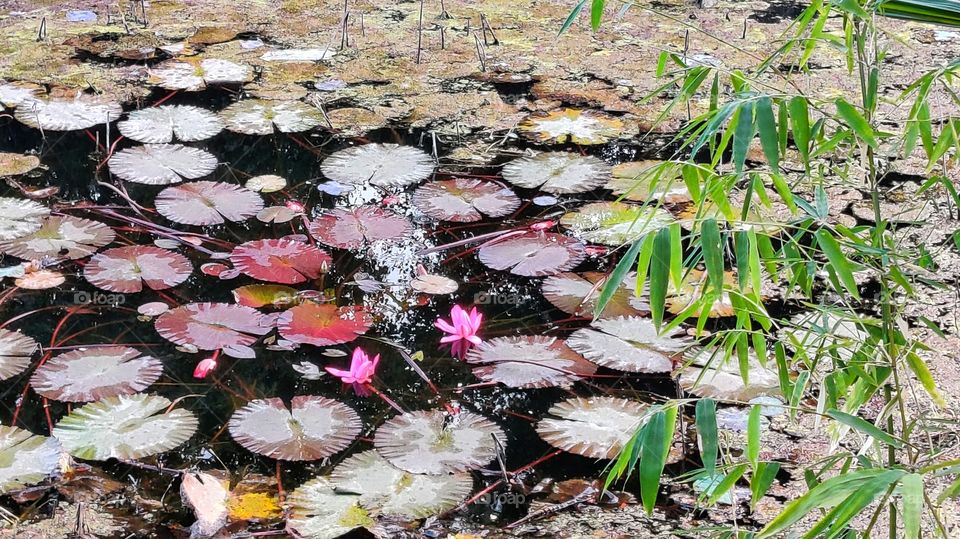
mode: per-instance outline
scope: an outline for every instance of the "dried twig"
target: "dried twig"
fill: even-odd
[[[424,0],[420,0],[420,5],[418,27],[417,51],[416,60],[416,65],[421,63],[422,42],[423,20],[423,16]]]
[[[486,71],[485,62],[485,51],[478,34],[474,31],[474,35],[478,59],[481,65],[481,71],[484,72]]]

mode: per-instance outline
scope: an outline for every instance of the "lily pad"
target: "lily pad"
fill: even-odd
[[[673,314],[679,314],[692,303],[700,299],[707,284],[707,276],[705,271],[693,269],[688,271],[678,287],[671,283],[665,301],[667,311]],[[724,291],[713,303],[708,316],[712,318],[732,316],[736,313],[728,293]],[[727,271],[724,275],[724,285],[733,287],[737,286],[737,278],[734,273]],[[691,315],[695,317],[700,315],[700,310]]]
[[[263,209],[263,200],[257,193],[236,185],[222,182],[200,181],[165,188],[157,196],[155,202],[157,211],[166,218],[178,223],[192,225],[213,225],[222,224],[226,221],[240,222],[254,216]]]
[[[644,202],[656,200],[666,204],[684,204],[692,201],[692,196],[681,176],[680,167],[677,163],[657,161],[638,161],[622,163],[613,167],[612,176],[605,188],[628,200]]]
[[[250,99],[236,102],[219,113],[229,131],[251,135],[269,135],[275,132],[286,133],[306,131],[324,123],[322,113],[318,108],[299,101],[279,101]]]
[[[0,329],[0,380],[5,380],[24,372],[30,365],[32,356],[39,349],[39,345],[33,338],[18,332]]]
[[[41,226],[43,219],[49,215],[50,209],[32,200],[4,197],[0,197],[0,241],[10,240],[27,235],[38,230]]]
[[[308,225],[310,234],[319,241],[330,246],[345,249],[356,249],[374,241],[396,239],[409,235],[412,231],[412,224],[405,218],[376,206],[362,206],[354,209],[338,208],[323,213]]]
[[[537,426],[537,432],[543,440],[556,448],[590,458],[601,459],[613,459],[634,434],[644,420],[645,404],[613,397],[600,397],[584,398],[576,397],[556,404],[549,410],[548,414],[556,417],[542,419]]]
[[[679,382],[685,391],[701,397],[742,402],[746,402],[759,396],[777,396],[781,395],[778,373],[774,370],[764,367],[753,353],[749,352],[747,369],[748,377],[746,383],[741,375],[739,360],[737,354],[725,359],[723,350],[713,349],[703,349],[693,357],[689,364],[680,371]]]
[[[376,432],[374,443],[380,454],[394,466],[410,473],[443,474],[467,471],[485,466],[496,457],[496,446],[493,440],[494,434],[505,446],[507,439],[502,430],[493,422],[479,415],[465,411],[449,417],[441,411],[416,411],[397,416],[387,421]]]
[[[363,424],[353,409],[335,400],[317,396],[297,396],[292,399],[289,411],[281,399],[275,398],[254,400],[235,412],[230,419],[229,428],[231,435],[241,445],[253,452],[275,459],[293,461],[307,461],[318,460],[332,455],[348,447],[360,432]]]
[[[202,60],[198,63],[192,63],[173,61],[162,64],[157,68],[151,71],[151,78],[160,86],[169,90],[199,91],[204,89],[209,85],[241,84],[252,80],[253,70],[248,66],[221,59],[208,58]]]
[[[349,457],[335,468],[330,478],[338,490],[360,494],[360,504],[374,513],[406,519],[419,519],[435,515],[453,508],[471,493],[474,479],[467,473],[439,475],[412,474],[395,467],[373,449]]]
[[[328,179],[345,184],[360,185],[368,184],[380,187],[403,186],[415,184],[431,176],[434,169],[434,161],[429,155],[414,147],[387,143],[385,144],[369,144],[348,148],[335,152],[322,162],[321,171]]]
[[[117,103],[108,101],[95,97],[82,94],[73,99],[58,100],[54,99],[38,99],[24,100],[17,105],[14,115],[20,122],[31,127],[48,131],[69,131],[86,129],[119,119],[123,112],[121,106]]]
[[[277,328],[283,338],[293,342],[318,346],[327,346],[351,342],[368,330],[372,322],[369,312],[363,306],[348,306],[338,307],[334,305],[305,302],[283,312],[277,320]]]
[[[149,144],[125,149],[113,155],[108,162],[112,173],[127,181],[151,185],[167,185],[181,182],[186,179],[196,179],[212,173],[218,165],[216,157],[206,151],[177,144]]]
[[[44,90],[41,86],[34,84],[17,81],[0,83],[0,104],[8,108],[14,108],[27,101],[34,101],[39,100]]]
[[[585,272],[580,274],[567,272],[548,277],[542,283],[542,293],[547,300],[563,312],[577,316],[593,316],[597,301],[606,283],[607,274],[600,272]],[[636,282],[636,273],[629,272],[608,302],[599,318],[608,318],[620,316],[638,316],[649,314],[650,308],[645,295],[638,296],[635,292]]]
[[[82,218],[63,216],[48,216],[42,223],[40,228],[29,234],[11,240],[0,242],[0,251],[26,260],[34,260],[46,257],[78,259],[90,256],[98,249],[112,242],[115,237],[114,231],[108,226],[102,223]]]
[[[144,285],[153,290],[163,290],[179,285],[189,278],[193,270],[192,265],[188,259],[179,253],[147,245],[136,245],[109,249],[93,256],[83,269],[84,277],[93,285],[109,291],[123,293],[134,293],[142,291]]]
[[[335,539],[357,528],[374,528],[375,522],[368,512],[359,505],[360,495],[337,490],[334,484],[325,477],[318,477],[302,485],[291,494],[288,500],[290,512],[287,522],[288,527],[305,539]]]
[[[206,140],[218,134],[224,127],[223,123],[216,114],[198,107],[178,105],[165,105],[157,107],[147,108],[129,113],[127,119],[118,123],[117,127],[125,137],[143,143],[170,143],[176,140],[183,142],[190,142]]]
[[[238,304],[254,308],[258,308],[267,306],[278,307],[286,307],[299,302],[298,292],[295,288],[279,285],[273,285],[256,284],[238,287],[232,291],[235,300]]]
[[[252,240],[237,246],[230,255],[230,259],[236,269],[249,276],[259,280],[287,284],[294,284],[317,278],[331,266],[332,259],[328,253],[307,243],[283,239]]]
[[[524,157],[508,162],[502,169],[503,178],[512,184],[524,188],[538,189],[554,194],[567,194],[589,192],[604,185],[610,177],[610,166],[598,158],[567,152],[545,152],[532,156]]]
[[[491,217],[502,217],[510,214],[520,206],[520,199],[508,188],[496,182],[465,178],[432,182],[417,188],[412,197],[412,203],[422,212],[436,219],[457,222],[473,222],[482,220],[484,216]]]
[[[559,339],[545,336],[512,336],[494,338],[483,342],[469,352],[465,359],[467,363],[480,366],[473,368],[473,374],[482,380],[501,383],[509,387],[520,388],[570,387],[573,383],[596,372],[597,366],[586,360]]]
[[[56,438],[37,435],[16,427],[8,426],[0,426],[0,495],[40,482],[58,470],[62,448]]]
[[[0,152],[0,177],[23,175],[40,166],[40,161],[38,157],[33,155],[27,155],[14,153]]]
[[[186,442],[196,431],[198,424],[196,416],[187,410],[176,408],[168,410],[172,404],[168,399],[157,395],[137,394],[111,397],[77,408],[58,422],[52,433],[59,440],[67,452],[77,458],[87,460],[107,460],[113,458],[124,460],[134,460],[171,450]]]
[[[679,358],[683,351],[691,347],[695,342],[686,335],[684,330],[677,328],[665,334],[660,334],[651,319],[635,317],[620,317],[594,321],[591,328],[585,328],[575,331],[567,340],[567,345],[587,359],[602,366],[621,371],[647,373],[666,373],[673,369],[675,358]]]
[[[602,144],[620,136],[624,132],[625,126],[623,121],[601,112],[568,108],[553,112],[535,113],[527,117],[519,124],[518,129],[523,136],[535,142],[557,144],[569,141],[575,144],[586,145]]]
[[[75,350],[53,357],[36,370],[31,378],[31,385],[38,394],[53,400],[65,402],[85,402],[101,400],[107,397],[132,394],[144,390],[159,379],[163,371],[162,361],[150,356],[142,356],[138,350],[124,346],[111,346]]]
[[[245,187],[250,190],[255,192],[268,193],[276,192],[282,190],[287,184],[287,180],[280,176],[269,174],[252,177],[246,181]]]
[[[575,212],[566,213],[560,220],[561,224],[570,229],[573,234],[590,242],[613,246],[617,246],[635,242],[650,233],[670,225],[674,220],[671,214],[660,208],[617,202],[595,202],[584,206]]]
[[[492,269],[509,271],[516,275],[534,277],[552,275],[573,269],[586,257],[585,246],[577,240],[562,234],[534,231],[530,231],[486,244],[479,249],[478,256],[481,262]]]
[[[62,273],[51,270],[44,270],[29,271],[14,281],[18,287],[29,290],[43,290],[57,287],[65,282],[65,277]]]
[[[459,287],[457,281],[441,275],[429,274],[423,274],[418,276],[411,281],[411,288],[419,292],[435,295],[447,295],[456,292]]]
[[[178,345],[194,347],[201,350],[221,350],[230,357],[249,358],[254,357],[254,352],[250,347],[261,336],[270,332],[272,328],[264,319],[263,314],[253,308],[225,303],[191,303],[165,312],[155,321],[155,328],[162,337]]]

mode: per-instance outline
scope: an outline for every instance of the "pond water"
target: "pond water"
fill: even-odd
[[[206,379],[193,378],[194,366],[209,353],[186,353],[158,335],[151,319],[135,313],[140,304],[157,301],[182,304],[205,301],[233,303],[233,289],[257,282],[244,275],[226,281],[195,271],[186,283],[164,291],[111,295],[92,286],[82,276],[79,265],[62,264],[68,282],[53,290],[19,290],[2,304],[4,320],[22,316],[6,327],[27,333],[45,346],[57,341],[56,353],[85,345],[126,344],[163,360],[164,376],[145,391],[166,397],[199,416],[198,433],[178,449],[140,460],[146,467],[117,462],[91,463],[128,485],[127,496],[114,495],[109,511],[121,516],[126,527],[137,521],[161,538],[172,525],[190,526],[194,519],[191,511],[176,502],[176,475],[148,469],[152,465],[175,470],[229,469],[235,479],[252,472],[274,477],[276,461],[245,450],[225,430],[232,413],[252,399],[278,397],[287,402],[296,395],[321,395],[342,401],[357,411],[364,422],[361,436],[345,450],[318,462],[282,462],[278,473],[286,493],[313,477],[325,474],[346,457],[371,448],[374,430],[397,412],[376,396],[360,397],[330,374],[310,381],[292,367],[303,362],[343,367],[355,345],[382,356],[374,384],[405,411],[443,409],[444,401],[494,420],[506,433],[505,469],[516,470],[554,451],[534,430],[535,423],[557,402],[573,396],[609,395],[647,402],[679,394],[676,383],[667,375],[630,374],[603,368],[570,388],[514,389],[479,382],[468,365],[450,355],[449,347],[441,348],[435,320],[448,317],[453,305],[476,306],[483,313],[482,339],[513,335],[544,335],[565,338],[575,329],[586,327],[591,319],[563,313],[542,297],[541,278],[522,277],[491,269],[478,262],[474,244],[423,255],[422,249],[553,219],[585,203],[616,198],[603,189],[575,195],[559,195],[557,204],[542,206],[532,203],[539,190],[513,188],[523,203],[512,215],[473,223],[437,222],[413,208],[410,197],[416,185],[404,189],[361,187],[337,197],[317,189],[325,179],[319,166],[327,156],[350,145],[386,142],[418,147],[440,159],[432,179],[469,178],[499,179],[500,164],[520,155],[527,145],[518,139],[495,150],[499,155],[487,166],[464,165],[445,157],[457,140],[399,128],[374,131],[362,138],[339,139],[320,132],[250,136],[225,131],[206,141],[190,144],[214,154],[221,165],[206,180],[242,184],[255,175],[276,174],[288,179],[283,191],[263,195],[267,206],[299,201],[310,218],[329,208],[376,204],[385,206],[415,222],[414,233],[357,250],[329,249],[334,259],[328,272],[317,281],[296,286],[316,289],[340,305],[365,305],[375,318],[372,328],[354,342],[326,347],[304,345],[294,350],[269,350],[260,342],[254,360],[224,357]],[[111,182],[107,166],[97,166],[105,157],[90,137],[105,137],[103,126],[91,131],[41,133],[6,117],[0,119],[0,151],[37,154],[46,169],[20,181],[32,188],[59,186],[60,213],[97,219],[117,229],[116,244],[151,244],[155,237],[141,227],[80,206],[124,206],[124,201],[95,182]],[[0,383],[0,422],[8,426],[17,412],[17,425],[36,433],[48,434],[48,415],[54,423],[71,411],[71,405],[45,400],[26,388],[31,370]],[[221,252],[244,241],[307,233],[299,218],[283,224],[265,224],[255,220],[210,227],[185,227],[148,213],[153,222],[218,238]],[[542,479],[596,478],[607,462],[562,452],[516,478],[530,488]],[[528,502],[516,504],[474,504],[455,516],[477,523],[507,523],[525,515]],[[421,264],[427,271],[457,280],[459,289],[451,295],[422,295],[408,287]],[[196,105],[218,111],[236,99],[224,90],[175,95],[166,104]],[[629,145],[611,143],[592,147],[554,147],[601,156],[611,163],[643,157],[645,153]],[[576,271],[610,271],[619,255],[594,254],[576,267]],[[474,493],[503,477],[495,461],[474,473]],[[442,401],[401,356],[400,349],[423,354],[418,364],[441,392]],[[124,183],[132,198],[149,207],[161,187]],[[211,258],[194,249],[179,249],[198,269]],[[40,497],[19,507],[35,505],[37,518],[50,511]],[[356,281],[378,280],[383,290],[363,290]],[[274,519],[248,530],[276,530],[283,527]],[[163,503],[145,508],[129,494]],[[139,145],[125,138],[115,151]],[[147,104],[168,96],[157,90]],[[20,196],[11,186],[2,196]],[[127,207],[115,211],[133,217]],[[4,266],[16,262],[5,256]]]

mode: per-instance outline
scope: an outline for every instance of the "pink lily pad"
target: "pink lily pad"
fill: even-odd
[[[422,212],[436,219],[458,222],[473,222],[481,220],[484,215],[491,217],[500,217],[508,215],[520,206],[520,199],[508,188],[496,182],[465,178],[432,182],[419,187],[413,194],[412,202]]]
[[[324,213],[309,224],[309,231],[313,237],[324,244],[343,249],[356,249],[370,242],[400,238],[411,233],[413,225],[406,219],[376,206],[363,206],[355,209],[339,208]]]
[[[466,358],[466,363],[482,365],[473,369],[474,375],[485,381],[499,382],[509,387],[519,388],[568,387],[577,381],[596,372],[597,366],[584,358],[567,346],[564,341],[552,337],[540,336],[513,336],[495,338],[484,342],[469,352]]]
[[[115,237],[115,233],[110,227],[102,223],[88,219],[66,216],[50,216],[45,219],[39,229],[27,235],[0,243],[0,252],[28,260],[40,259],[44,257],[79,259],[92,255],[99,248],[111,243]]]
[[[182,283],[191,275],[193,268],[189,260],[179,253],[151,246],[138,245],[109,249],[92,257],[84,268],[84,276],[90,283],[99,288],[120,293],[136,293],[142,290],[144,284],[151,289],[156,290],[168,289]]]
[[[308,302],[296,306],[282,313],[277,321],[277,327],[281,336],[290,341],[318,346],[328,346],[352,341],[367,331],[372,323],[372,318],[363,306],[348,306],[338,307],[334,305]]]
[[[307,243],[283,239],[266,239],[246,242],[236,247],[230,255],[230,259],[236,269],[249,276],[259,280],[287,284],[300,283],[310,279],[315,279],[331,265],[332,259],[328,253]]]
[[[253,308],[225,303],[191,303],[168,311],[160,316],[155,323],[155,328],[162,337],[178,345],[189,346],[202,350],[222,350],[226,354],[233,357],[246,358],[254,357],[254,353],[250,346],[256,342],[259,336],[269,333],[273,327],[268,323],[264,323],[263,314]]]
[[[112,346],[75,350],[55,356],[36,370],[31,379],[31,385],[38,394],[51,399],[64,402],[88,402],[116,396],[140,392],[158,380],[162,374],[163,366],[161,361],[150,356],[144,356],[136,349],[124,346]]]
[[[493,269],[509,271],[516,275],[532,277],[551,275],[570,270],[575,267],[586,257],[585,246],[577,240],[561,234],[535,231],[531,231],[492,242],[480,248],[478,255],[481,262]]]
[[[199,181],[166,188],[157,195],[155,203],[158,213],[174,222],[191,225],[212,225],[221,224],[226,221],[239,222],[254,216],[263,209],[263,200],[257,193],[236,185],[221,182]]]

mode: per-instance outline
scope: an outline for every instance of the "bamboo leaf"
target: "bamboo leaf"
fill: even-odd
[[[764,96],[757,101],[756,108],[756,122],[763,152],[774,174],[780,175],[779,154],[779,135],[770,97]]]
[[[911,473],[902,477],[900,481],[901,494],[903,501],[903,506],[902,510],[904,523],[904,535],[905,539],[917,539],[920,534],[920,516],[923,510],[924,496],[923,476],[915,473]]]
[[[669,229],[665,228],[658,231],[654,239],[653,252],[650,264],[649,294],[650,298],[651,314],[657,328],[662,323],[669,278],[671,250]]]
[[[925,390],[939,407],[946,407],[946,403],[936,386],[936,383],[931,373],[922,358],[916,353],[911,351],[907,355],[907,363],[911,370],[921,383]]]
[[[899,449],[904,446],[903,441],[882,430],[871,423],[858,417],[833,409],[826,411],[826,415],[839,422],[876,439],[881,442]]]
[[[776,462],[764,462],[759,464],[750,481],[751,495],[751,510],[753,510],[760,499],[767,491],[774,480],[780,469],[780,463]]]
[[[835,102],[838,114],[856,135],[868,145],[873,148],[878,148],[879,144],[874,131],[870,124],[861,114],[857,109],[840,97]]]
[[[747,152],[756,132],[754,117],[754,102],[751,101],[743,104],[740,108],[740,112],[734,132],[733,155],[735,170],[738,175],[743,173]]]
[[[642,241],[637,241],[628,249],[606,281],[601,290],[594,313],[594,318],[598,318],[613,296],[627,274],[633,266],[633,262],[637,257],[643,243]]]
[[[701,246],[707,271],[708,285],[708,289],[714,294],[718,295],[722,294],[723,286],[723,271],[724,267],[721,241],[718,224],[714,218],[704,220],[701,224]]]
[[[746,465],[742,464],[737,466],[727,474],[724,477],[710,492],[710,495],[707,501],[707,505],[712,505],[734,486],[747,469]]]
[[[573,23],[586,5],[587,0],[580,0],[576,6],[572,10],[563,23],[558,33],[558,36],[563,34]]]
[[[859,291],[853,275],[852,269],[846,257],[842,252],[840,246],[834,237],[826,229],[820,228],[815,234],[818,244],[828,259],[830,272],[835,274],[846,290],[856,299],[860,299]]]
[[[809,114],[807,98],[798,96],[790,99],[789,106],[794,142],[797,147],[804,165],[807,170],[809,170],[810,162],[810,131]]]
[[[709,475],[715,474],[718,448],[718,431],[716,419],[716,403],[711,399],[705,398],[697,401],[695,412],[695,420],[698,439],[702,461],[705,469]]]
[[[641,499],[647,514],[651,514],[655,505],[660,484],[660,480],[669,452],[672,443],[676,418],[678,409],[674,406],[670,406],[654,414],[643,428],[644,430],[640,461],[640,473]]]
[[[605,0],[592,0],[591,9],[591,26],[593,31],[597,31],[599,29],[603,14],[603,10],[605,6]]]
[[[761,410],[760,405],[752,405],[748,418],[747,441],[747,458],[750,463],[755,474],[758,469],[761,435]]]

